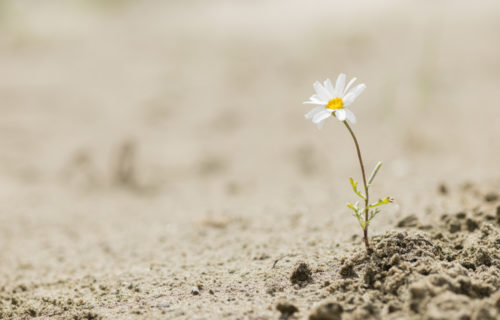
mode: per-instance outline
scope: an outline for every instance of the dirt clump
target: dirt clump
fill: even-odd
[[[310,268],[307,264],[303,262],[299,262],[295,267],[290,278],[290,280],[293,284],[304,285],[312,281],[312,272]]]
[[[499,195],[498,194],[494,192],[491,192],[485,195],[485,201],[489,202],[493,202],[498,200],[499,199]]]
[[[85,312],[85,313],[77,315],[76,315],[71,319],[76,320],[98,320],[102,319],[102,317],[95,313],[91,312]]]
[[[442,183],[443,184],[440,184],[438,188],[438,192],[443,195],[447,195],[449,192],[448,188],[446,184]]]
[[[286,320],[290,318],[293,314],[299,311],[299,310],[296,306],[289,302],[285,301],[281,301],[276,305],[276,309],[281,312],[280,319],[281,320]]]
[[[397,224],[397,227],[400,228],[406,228],[417,227],[419,223],[418,219],[416,215],[412,214],[412,215],[407,216],[399,221]]]
[[[343,308],[339,303],[333,302],[327,302],[320,305],[313,311],[309,317],[309,320],[338,320],[342,319]]]

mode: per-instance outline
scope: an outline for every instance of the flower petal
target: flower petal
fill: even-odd
[[[321,105],[325,105],[328,103],[325,101],[323,101],[320,99],[315,95],[311,96],[309,101],[302,102],[305,104],[312,104]]]
[[[324,101],[329,101],[330,99],[328,92],[317,80],[313,85],[314,88],[319,98]]]
[[[348,106],[349,105],[363,92],[366,87],[366,85],[364,84],[360,84],[355,87],[356,88],[351,89],[347,95],[345,95],[343,100],[344,102],[344,106]]]
[[[345,84],[346,75],[342,73],[340,73],[336,81],[335,91],[335,95],[336,97],[340,97],[343,93]]]
[[[351,110],[347,109],[345,109],[347,120],[353,124],[356,123],[356,118],[354,114]]]
[[[307,113],[303,116],[307,119],[310,119],[314,117],[314,115],[324,109],[325,108],[321,106],[317,106],[319,107],[316,107],[312,109]]]
[[[328,109],[325,109],[317,113],[313,116],[312,122],[317,124],[318,123],[326,119],[331,116],[332,110]]]
[[[364,84],[360,84],[358,85],[354,88],[354,92],[356,95],[357,98],[366,88],[366,85]]]
[[[343,95],[345,95],[348,91],[351,86],[357,79],[356,77],[353,78],[349,81],[351,82],[349,82],[344,90]]]
[[[326,121],[327,120],[324,120],[316,124],[318,129],[321,129],[324,125]]]
[[[345,109],[340,109],[335,112],[335,115],[339,121],[343,121],[346,120],[346,113]]]
[[[366,85],[364,84],[360,84],[358,85],[352,89],[351,89],[349,93],[353,93],[355,94],[355,98],[359,96],[366,88]]]
[[[335,94],[335,90],[332,84],[330,79],[326,79],[324,82],[324,86],[325,88],[328,92],[330,96],[330,99],[333,99]]]
[[[324,106],[328,103],[325,102],[317,101],[306,101],[302,103],[305,104],[310,104]]]
[[[353,92],[349,92],[348,94],[344,96],[343,100],[344,104],[344,107],[346,107],[350,105],[356,98],[356,96]]]

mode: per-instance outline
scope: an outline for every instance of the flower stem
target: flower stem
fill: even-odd
[[[353,131],[346,120],[343,122],[350,133],[354,141],[361,169],[365,194],[365,220],[365,224],[363,228],[363,231],[365,246],[368,252],[370,252],[370,246],[368,238],[368,234],[369,212],[368,207],[369,201],[368,186],[366,180],[366,176],[363,162],[361,154],[359,145],[356,137]]]

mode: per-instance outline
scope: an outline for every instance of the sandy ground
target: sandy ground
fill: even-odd
[[[463,1],[356,1],[349,4],[331,1],[54,1],[2,0],[0,10],[0,319],[274,319],[291,317],[301,319],[391,319],[494,319],[500,312],[498,195],[500,191],[500,110],[497,96],[500,79],[500,3],[491,0],[476,4]],[[310,108],[302,104],[312,93],[312,82],[335,77],[340,71],[356,77],[369,86],[352,108],[359,120],[355,127],[368,168],[383,159],[384,165],[373,188],[373,197],[391,195],[397,202],[384,210],[371,227],[376,251],[370,259],[364,256],[359,227],[344,204],[354,199],[347,179],[351,176],[361,179],[353,145],[344,127],[332,120],[320,131],[302,117]],[[289,279],[300,261],[305,263],[303,279],[294,283]],[[328,317],[321,318],[315,308],[323,303]]]

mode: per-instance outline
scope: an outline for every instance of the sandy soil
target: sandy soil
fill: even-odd
[[[2,0],[0,10],[0,319],[425,319],[493,319],[500,316],[500,211],[500,112],[497,95],[500,78],[500,3],[485,0],[478,4],[461,1],[355,1],[348,5],[330,1],[159,1],[91,0],[56,1]],[[378,217],[371,228],[375,250],[370,257],[365,256],[357,222],[344,206],[353,199],[347,177],[360,177],[354,147],[344,127],[331,120],[320,132],[302,117],[309,107],[300,104],[312,94],[312,82],[336,76],[340,71],[356,77],[369,86],[353,107],[358,119],[355,129],[368,167],[383,159],[384,165],[373,188],[374,197],[390,195],[397,200]]]

